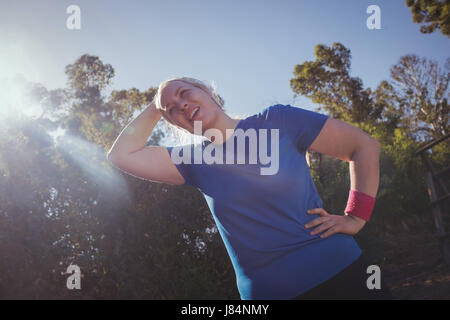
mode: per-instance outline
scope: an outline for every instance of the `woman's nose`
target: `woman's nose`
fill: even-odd
[[[181,111],[186,112],[189,110],[188,105],[186,102],[182,102],[181,101],[180,106]]]

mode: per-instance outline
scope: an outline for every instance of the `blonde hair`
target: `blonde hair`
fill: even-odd
[[[223,98],[217,93],[216,88],[214,81],[211,82],[211,84],[205,84],[204,82],[194,78],[184,77],[180,77],[176,78],[172,78],[162,82],[159,86],[157,92],[154,97],[155,104],[157,109],[162,109],[161,102],[161,96],[162,90],[169,82],[176,81],[182,81],[198,88],[206,92],[216,103],[221,109],[225,111],[224,106],[225,102]]]
[[[206,92],[216,103],[225,113],[224,103],[226,102],[224,100],[217,92],[215,83],[212,80],[211,84],[207,84],[204,82],[194,78],[186,77],[178,77],[176,78],[172,78],[164,81],[160,84],[156,93],[153,100],[157,109],[163,109],[161,102],[161,96],[163,88],[170,82],[175,81],[182,81],[198,88]],[[177,126],[171,123],[164,118],[166,120],[165,122],[168,126],[168,128],[177,139],[182,141],[188,138],[185,134],[193,135],[183,128]]]

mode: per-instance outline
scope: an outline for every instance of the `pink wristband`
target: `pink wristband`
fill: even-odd
[[[369,221],[372,212],[374,207],[375,202],[375,198],[371,196],[356,190],[350,190],[349,197],[345,211],[346,214],[361,218],[366,221]]]

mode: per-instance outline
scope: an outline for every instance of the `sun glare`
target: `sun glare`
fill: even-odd
[[[10,78],[0,79],[0,86],[1,90],[0,99],[0,119],[9,119],[18,117],[23,115],[30,118],[38,118],[42,114],[43,110],[39,104],[32,102],[27,92],[24,83],[24,78],[20,76],[16,76],[15,78]]]
[[[32,102],[26,91],[26,87],[27,83],[34,82],[38,80],[36,68],[22,44],[18,43],[9,43],[5,42],[0,50],[0,120],[15,118],[22,116],[33,118],[39,117],[43,111],[41,107],[37,104]]]

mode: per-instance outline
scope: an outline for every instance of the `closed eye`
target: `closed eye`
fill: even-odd
[[[181,98],[185,92],[189,91],[189,89],[185,89],[180,92],[180,93]],[[169,115],[173,116],[172,115],[172,112],[175,107],[174,106],[170,108],[169,109]]]

